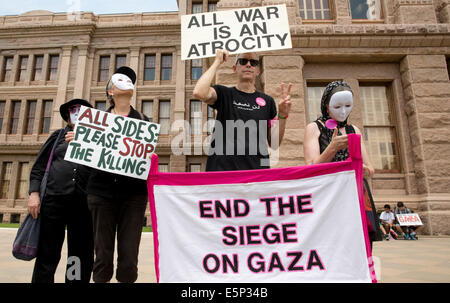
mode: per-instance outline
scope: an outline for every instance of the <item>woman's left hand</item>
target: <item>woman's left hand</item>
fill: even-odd
[[[65,140],[68,144],[69,143],[73,140],[74,140],[74,132],[72,131],[68,131],[65,136]]]
[[[364,176],[369,178],[373,176],[374,174],[374,168],[371,166],[370,166],[363,164],[363,174]]]

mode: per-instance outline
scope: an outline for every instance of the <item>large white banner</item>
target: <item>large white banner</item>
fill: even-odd
[[[190,173],[165,173],[151,172],[148,181],[150,203],[155,242],[155,265],[159,282],[371,282],[375,280],[368,242],[364,208],[362,202],[362,182],[357,183],[363,168],[355,170],[355,162],[346,162],[300,167],[234,172]]]
[[[287,12],[285,4],[260,7],[254,7],[246,9],[242,9],[183,15],[181,18],[181,44],[182,60],[201,58],[208,57],[213,57],[218,49],[226,49],[230,54],[281,49],[292,48],[290,30]]]
[[[150,169],[151,157],[155,150],[159,133],[160,125],[142,120],[125,117],[83,106],[82,105],[78,119],[74,127],[74,131],[75,139],[70,142],[65,156],[65,160],[81,164],[101,170],[113,173],[146,180]]]

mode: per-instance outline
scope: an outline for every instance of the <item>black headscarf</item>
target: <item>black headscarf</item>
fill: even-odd
[[[316,120],[322,121],[324,126],[328,119],[333,119],[329,116],[327,105],[328,105],[334,90],[339,87],[346,87],[351,91],[350,86],[346,82],[342,81],[334,81],[329,83],[325,89],[322,96],[321,101],[321,111],[322,115]],[[333,162],[346,160],[349,157],[348,148],[347,149],[341,150],[336,153],[334,159],[333,157]],[[325,141],[327,141],[327,146],[331,142],[333,134],[333,130],[329,129],[326,127],[322,127],[321,133],[321,137],[325,135]],[[346,127],[347,129],[347,122],[348,118],[343,122],[337,121],[338,125],[338,135],[341,135],[339,128]],[[321,140],[321,138],[318,139]],[[322,143],[325,144],[325,142]]]

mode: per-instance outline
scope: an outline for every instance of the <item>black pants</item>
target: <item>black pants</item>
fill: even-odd
[[[65,231],[67,226],[67,240],[68,262],[66,268],[66,275],[65,279],[66,283],[71,282],[82,282],[89,283],[92,271],[93,263],[93,241],[92,218],[87,206],[87,199],[85,195],[70,195],[68,196],[46,196],[40,209],[41,223],[39,243],[38,251],[32,278],[32,283],[53,283],[56,270],[61,257],[61,251],[65,237]]]
[[[109,199],[94,195],[88,195],[88,204],[93,218],[94,236],[95,258],[93,273],[93,281],[99,283],[104,283],[110,281],[113,275],[115,239],[117,232],[117,263],[116,278],[119,282],[130,283],[135,282],[138,276],[138,256],[142,230],[147,202],[147,195],[131,196],[124,200],[120,199]]]

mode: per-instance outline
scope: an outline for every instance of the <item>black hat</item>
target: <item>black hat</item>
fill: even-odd
[[[136,73],[130,67],[126,66],[122,66],[117,69],[114,74],[123,74],[127,76],[131,79],[132,83],[135,84],[136,80]]]
[[[60,113],[62,118],[67,122],[68,122],[69,117],[69,113],[68,109],[72,106],[77,104],[89,107],[93,107],[89,102],[83,99],[73,99],[65,103],[60,106]]]

